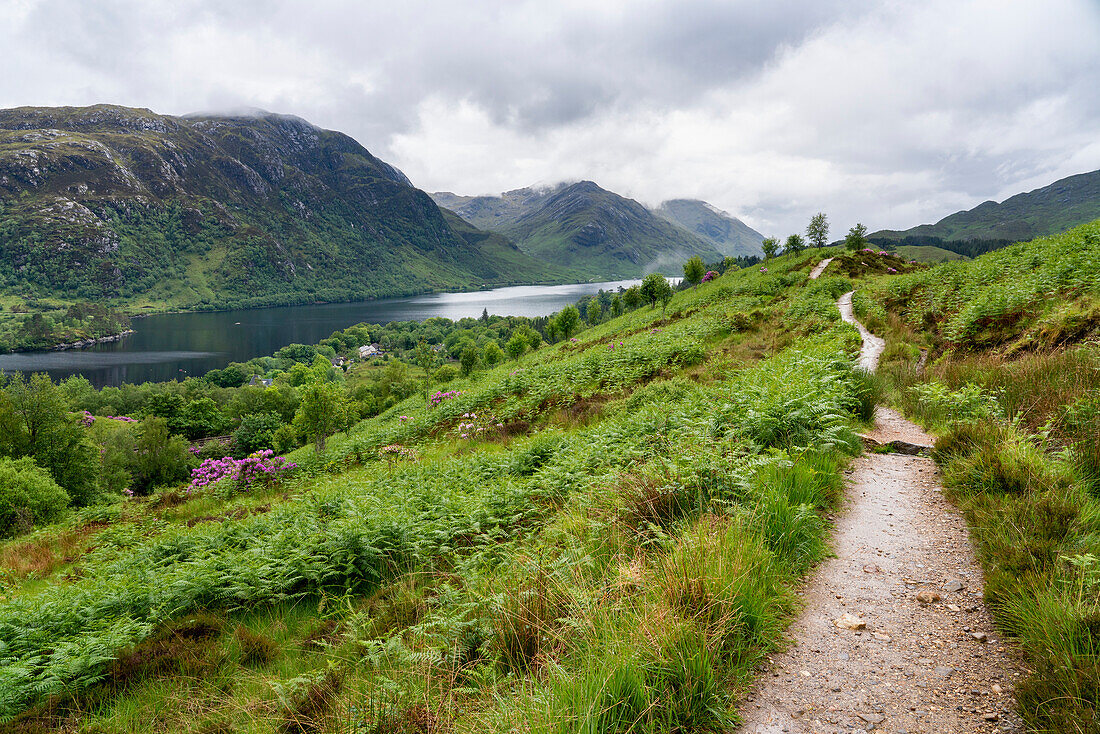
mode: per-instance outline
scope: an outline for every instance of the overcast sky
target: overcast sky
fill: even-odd
[[[474,194],[583,178],[652,205],[673,197],[702,198],[741,217],[767,235],[799,231],[815,211],[827,211],[837,237],[858,220],[872,228],[904,228],[1100,166],[1100,0],[676,0],[647,2],[472,0],[461,2],[329,0],[0,0],[0,106],[117,103],[173,114],[257,107],[300,116],[320,126],[347,132],[425,189]]]

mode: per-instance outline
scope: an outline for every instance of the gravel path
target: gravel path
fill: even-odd
[[[837,304],[839,310],[844,321],[853,325],[857,328],[863,341],[859,364],[862,369],[873,372],[877,367],[879,359],[885,348],[885,341],[871,333],[859,322],[854,318],[852,302],[853,291],[841,296]]]
[[[901,734],[1023,731],[1013,709],[1012,692],[1022,673],[1015,652],[996,635],[982,599],[983,576],[972,551],[965,520],[944,497],[935,466],[931,459],[893,454],[869,454],[859,457],[848,471],[847,505],[837,518],[833,546],[836,556],[823,563],[802,590],[806,609],[789,629],[790,647],[773,656],[742,706],[742,734],[823,733],[879,730]],[[932,438],[894,411],[879,408],[873,437],[882,442],[897,440],[930,446]]]
[[[831,257],[823,260],[816,265],[809,275],[810,280],[819,278],[833,258]]]

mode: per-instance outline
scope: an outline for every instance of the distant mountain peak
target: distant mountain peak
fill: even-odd
[[[543,186],[532,186],[505,192],[498,197],[487,196],[465,197],[441,191],[432,195],[438,204],[450,209],[477,226],[502,233],[514,239],[521,249],[545,261],[582,269],[596,277],[638,277],[656,268],[675,274],[684,260],[696,254],[713,263],[723,255],[713,244],[660,217],[639,202],[607,190],[589,179]]]
[[[657,214],[697,235],[710,241],[724,254],[730,256],[762,256],[761,244],[764,237],[739,219],[705,201],[694,199],[672,199],[664,202],[654,210]]]

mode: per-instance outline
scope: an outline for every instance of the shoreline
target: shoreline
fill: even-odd
[[[82,349],[104,343],[117,342],[135,333],[135,329],[127,329],[118,333],[96,338],[91,338],[70,342],[65,342],[57,344],[45,351],[65,351],[73,349]],[[10,353],[29,352],[42,350],[23,350],[15,349]]]

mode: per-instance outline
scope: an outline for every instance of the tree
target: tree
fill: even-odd
[[[324,452],[326,438],[334,433],[342,426],[346,424],[347,417],[346,402],[338,383],[309,383],[302,390],[302,400],[293,421],[294,428],[298,434],[314,442],[317,452]]]
[[[634,310],[638,308],[643,302],[643,298],[640,287],[636,285],[625,290],[623,294],[623,301],[627,309]]]
[[[612,297],[611,304],[611,308],[612,314],[616,317],[622,315],[624,307],[622,295],[616,294]]]
[[[805,242],[799,234],[792,234],[786,239],[784,253],[795,254],[800,253],[805,247]]]
[[[820,248],[825,247],[828,243],[829,224],[825,213],[819,212],[812,217],[806,231],[807,238],[811,246]]]
[[[501,363],[505,360],[504,352],[496,341],[491,340],[486,343],[482,353],[482,360],[487,366],[491,367]]]
[[[36,464],[47,471],[78,505],[88,504],[93,500],[96,489],[97,450],[86,437],[84,429],[70,413],[70,408],[59,388],[44,373],[34,373],[29,380],[18,374],[5,384],[7,399],[0,407],[0,413],[10,410],[10,416],[0,416],[0,426],[9,425],[11,433],[0,438],[0,449],[12,457],[32,456]]]
[[[568,306],[561,311],[555,318],[557,323],[557,330],[562,339],[567,339],[577,332],[580,327],[581,319],[578,309],[574,306]]]
[[[0,537],[8,537],[31,529],[33,525],[56,520],[69,504],[69,496],[51,477],[48,472],[40,468],[28,457],[15,460],[0,457]]]
[[[244,417],[239,428],[233,434],[234,453],[242,457],[259,450],[275,448],[275,434],[283,424],[278,413],[265,411],[248,415]]]
[[[187,443],[182,437],[170,435],[167,423],[164,419],[156,416],[150,416],[144,419],[136,431],[136,440],[132,449],[130,472],[133,478],[133,487],[138,494],[147,494],[153,487],[177,483],[183,480],[189,475],[191,457]]]
[[[866,236],[867,232],[867,227],[861,223],[858,223],[850,229],[845,239],[846,248],[850,250],[859,250],[866,246],[867,242]]]
[[[230,423],[212,398],[203,397],[187,403],[180,417],[180,426],[185,436],[192,440],[203,437],[217,435],[230,427]]]
[[[597,325],[601,321],[603,312],[602,304],[596,299],[591,299],[583,304],[583,312],[584,320],[591,326]]]
[[[779,247],[779,240],[775,237],[769,237],[762,240],[761,247],[766,260],[776,257]]]
[[[469,376],[476,368],[480,360],[478,352],[475,346],[471,344],[464,349],[461,354],[459,359],[461,372],[464,376]]]
[[[684,279],[691,285],[694,286],[699,284],[707,271],[706,265],[700,257],[696,255],[689,259],[683,266]]]
[[[667,290],[668,298],[671,298],[672,290],[666,278],[658,273],[652,273],[645,277],[641,285],[641,296],[654,308],[658,300],[667,303],[664,298]]]
[[[511,359],[518,359],[529,349],[529,343],[527,338],[517,330],[506,344],[505,350]]]

